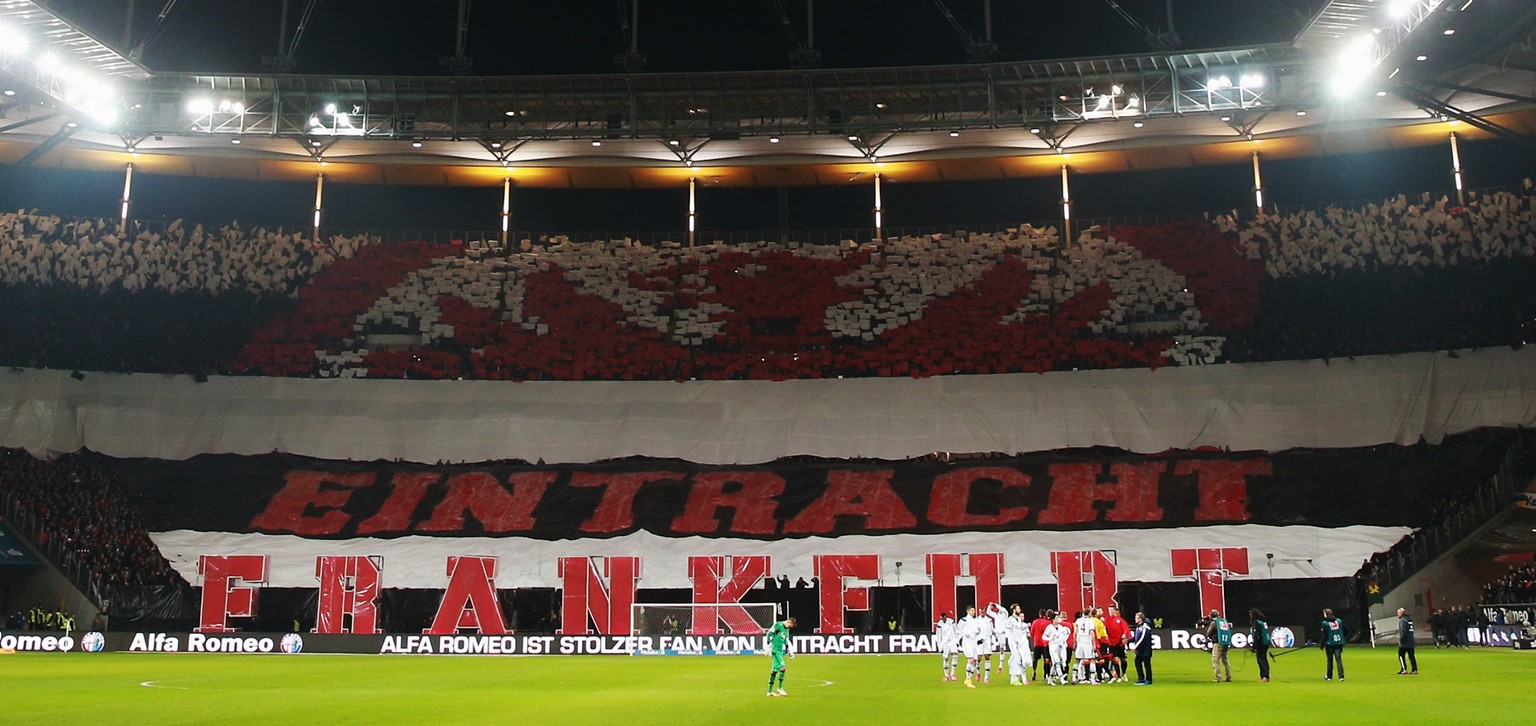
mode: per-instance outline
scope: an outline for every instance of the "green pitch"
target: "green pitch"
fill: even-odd
[[[0,656],[5,691],[0,721],[8,724],[115,723],[166,724],[189,723],[377,723],[696,724],[1001,723],[1044,716],[1055,722],[1146,724],[1234,723],[1529,723],[1536,720],[1525,693],[1536,680],[1536,654],[1503,649],[1451,651],[1419,648],[1421,676],[1398,676],[1394,649],[1351,646],[1344,652],[1348,681],[1324,683],[1322,654],[1314,648],[1287,653],[1274,662],[1273,682],[1260,685],[1251,654],[1233,653],[1234,683],[1210,684],[1209,657],[1201,652],[1158,653],[1154,659],[1158,682],[1149,688],[1129,685],[1010,687],[994,673],[992,683],[973,690],[941,681],[938,656],[801,656],[789,663],[786,698],[765,697],[768,657],[507,657],[131,654],[17,654]]]

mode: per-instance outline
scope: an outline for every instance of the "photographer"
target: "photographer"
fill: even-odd
[[[1221,616],[1218,610],[1212,609],[1210,613],[1210,620],[1204,632],[1211,649],[1213,677],[1213,682],[1231,682],[1231,670],[1228,655],[1228,651],[1232,641],[1232,627],[1230,621]]]
[[[1251,647],[1257,661],[1259,670],[1259,682],[1266,683],[1270,681],[1270,674],[1269,651],[1271,643],[1271,636],[1269,627],[1262,612],[1255,608],[1248,611],[1251,625]]]

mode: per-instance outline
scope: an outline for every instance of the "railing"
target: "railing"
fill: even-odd
[[[766,241],[771,242],[829,245],[851,240],[861,244],[879,240],[873,227],[734,230],[705,230],[695,233],[696,247],[718,243],[737,244]],[[481,242],[498,245],[502,234],[496,229],[329,227],[320,229],[322,239],[337,236],[371,236],[386,244],[415,241],[439,244]],[[512,229],[507,236],[511,245],[517,246],[520,240],[560,237],[584,244],[628,239],[637,244],[653,246],[669,243],[687,246],[686,231],[584,231]],[[1243,221],[1256,216],[1252,207],[1153,214],[1074,218],[1071,223],[1074,236],[1089,227],[1153,226],[1177,222],[1206,221],[1234,214]],[[1038,229],[1054,227],[1060,231],[1065,223],[1058,219],[913,226],[889,226],[882,229],[884,239],[954,233],[998,233],[1027,224]],[[1362,199],[1268,206],[1266,214],[1287,215],[1336,209],[1362,209],[1373,204],[1381,204],[1389,198]],[[281,230],[307,239],[315,230],[302,222],[240,224],[243,229]],[[1466,190],[1467,199],[1500,193],[1527,194],[1531,192],[1517,183]],[[133,219],[134,230],[163,233],[174,220],[158,219]],[[201,225],[213,231],[229,223],[188,220],[180,220],[184,229]],[[1431,200],[1457,197],[1454,190],[1427,192]],[[65,222],[99,221],[95,218],[60,216]],[[1425,192],[1407,195],[1417,204]]]
[[[44,541],[38,541],[43,530],[41,524],[34,515],[22,506],[13,492],[0,492],[0,515],[13,530],[20,534],[78,589],[93,605],[100,608],[104,598],[94,572],[82,564],[76,554],[65,544],[50,536]]]
[[[1357,579],[1363,585],[1374,582],[1383,594],[1392,590],[1481,528],[1494,516],[1510,507],[1525,484],[1524,468],[1530,463],[1523,438],[1516,438],[1503,457],[1498,471],[1467,498],[1457,502],[1458,506],[1439,520],[1416,530],[1400,541],[1390,550],[1384,561],[1367,563],[1358,573]]]

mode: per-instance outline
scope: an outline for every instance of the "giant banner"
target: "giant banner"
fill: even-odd
[[[815,577],[820,555],[878,555],[862,576],[890,586],[930,580],[929,554],[990,552],[1002,556],[1001,584],[1055,583],[1061,552],[1107,553],[1122,581],[1169,581],[1242,570],[1187,560],[1170,566],[1170,552],[1241,547],[1251,553],[1254,576],[1281,578],[1348,577],[1372,554],[1387,548],[1420,520],[1419,501],[1438,490],[1459,491],[1492,471],[1500,445],[1492,440],[1471,438],[1438,447],[1388,447],[1267,454],[1181,453],[1153,456],[1084,452],[993,459],[969,463],[801,461],[742,467],[705,466],[672,460],[633,460],[595,465],[415,466],[406,464],[329,462],[282,456],[206,456],[186,461],[106,460],[144,501],[151,534],[171,562],[195,582],[200,555],[261,555],[270,558],[269,586],[314,587],[317,556],[379,557],[385,587],[442,588],[449,558],[472,555],[495,557],[498,587],[563,587],[562,563],[573,558],[643,557],[637,576],[647,588],[693,588],[689,557],[766,555],[765,576]]]

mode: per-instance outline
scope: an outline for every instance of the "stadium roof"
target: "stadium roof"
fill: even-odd
[[[693,175],[746,185],[837,183],[879,164],[911,179],[981,178],[1052,173],[1062,165],[1103,170],[1196,165],[1246,159],[1256,140],[1265,154],[1298,155],[1440,142],[1451,119],[1469,135],[1532,135],[1536,129],[1536,58],[1522,45],[1536,28],[1536,6],[1525,0],[1332,0],[1290,42],[1196,51],[907,67],[523,76],[238,75],[149,71],[31,0],[0,0],[5,99],[0,127],[0,159],[12,164],[113,169],[128,160],[168,173],[263,178],[308,178],[323,160],[330,176],[367,182],[421,184],[495,184],[508,174],[524,185],[617,187],[673,185]],[[1355,86],[1348,95],[1337,92],[1342,75]],[[16,33],[29,35],[29,49],[15,45]]]

